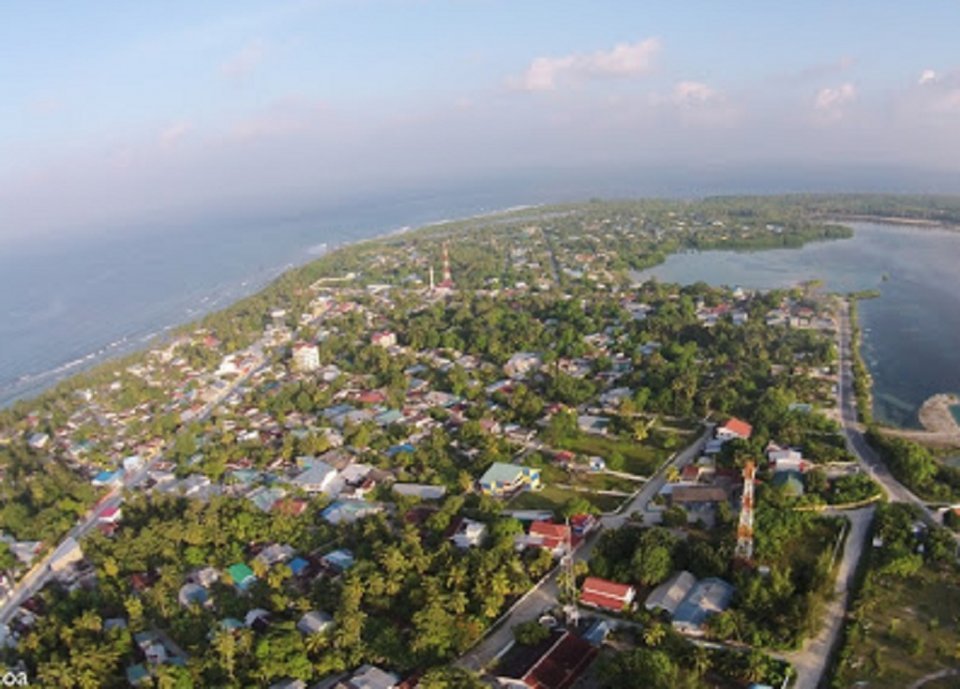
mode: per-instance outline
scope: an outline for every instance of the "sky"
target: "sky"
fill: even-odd
[[[888,168],[954,175],[960,171],[960,52],[956,47],[960,1],[808,0],[801,3],[629,0],[316,0],[141,2],[7,0],[0,9],[0,246],[129,228],[145,222],[234,214],[266,214],[323,203],[354,202],[382,192],[455,184],[510,174],[661,166],[727,170],[759,166],[769,169]]]

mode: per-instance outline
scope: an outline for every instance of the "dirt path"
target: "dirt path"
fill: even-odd
[[[910,685],[907,689],[919,689],[930,682],[947,677],[960,675],[960,670],[954,669],[948,669],[937,672],[928,674]]]

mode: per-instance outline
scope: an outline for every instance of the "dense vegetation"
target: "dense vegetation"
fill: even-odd
[[[880,455],[886,465],[897,479],[917,494],[927,499],[937,501],[954,501],[960,498],[960,469],[948,465],[938,460],[927,447],[907,439],[890,436],[875,428],[870,428],[866,435],[869,442]]]

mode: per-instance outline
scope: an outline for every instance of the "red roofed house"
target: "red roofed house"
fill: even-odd
[[[736,418],[731,418],[724,424],[716,429],[716,437],[721,440],[744,439],[749,439],[752,434],[752,426],[746,422]]]
[[[566,553],[571,536],[570,528],[566,525],[540,521],[536,521],[531,524],[529,531],[530,544],[549,550],[556,558]]]
[[[120,507],[116,506],[112,506],[107,508],[100,512],[98,519],[99,522],[105,524],[113,524],[119,521],[122,515]]]
[[[514,648],[521,653],[522,657],[515,652],[513,657],[507,656],[497,675],[498,686],[513,689],[568,689],[574,685],[590,665],[598,653],[598,649],[580,637],[567,631],[563,631],[534,652],[527,652],[522,648]]]
[[[583,582],[580,598],[582,604],[618,612],[622,611],[632,605],[637,592],[633,586],[613,582],[596,577],[589,577]]]
[[[371,337],[371,343],[374,345],[384,347],[391,347],[397,345],[397,338],[396,334],[390,331],[381,331],[373,333]]]

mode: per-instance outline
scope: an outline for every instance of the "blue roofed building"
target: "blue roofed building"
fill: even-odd
[[[332,569],[338,573],[348,570],[354,565],[355,561],[354,555],[350,550],[341,548],[328,553],[321,558],[321,563],[326,567]]]
[[[734,586],[719,578],[711,577],[698,581],[676,609],[672,621],[672,625],[678,632],[692,636],[701,636],[704,632],[704,626],[708,618],[712,615],[726,610],[732,601],[735,591]]]
[[[337,500],[323,510],[321,514],[324,520],[331,524],[352,523],[364,517],[368,516],[381,512],[384,508],[380,505],[360,500]]]
[[[298,577],[304,574],[309,567],[309,562],[303,558],[299,557],[296,557],[287,564],[294,576]]]

